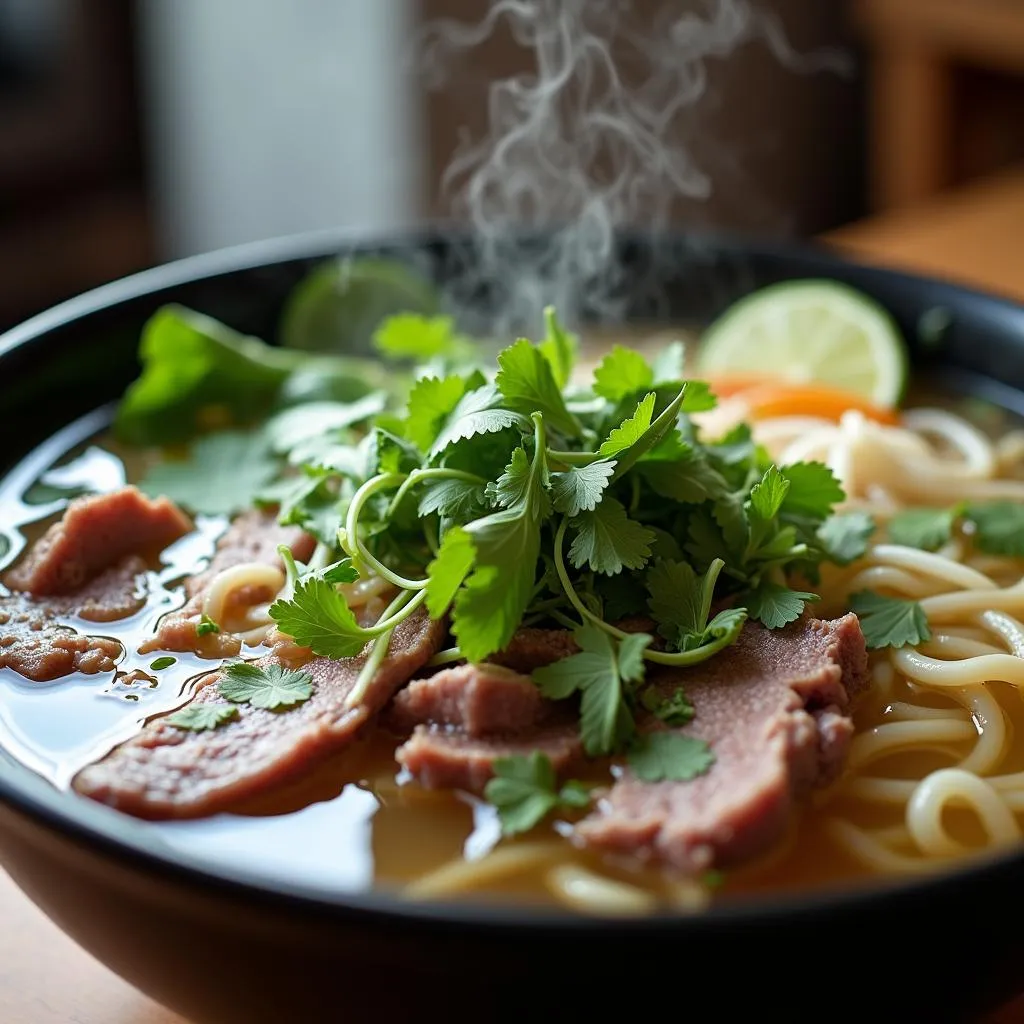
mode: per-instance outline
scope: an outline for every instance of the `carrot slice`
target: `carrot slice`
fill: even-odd
[[[855,393],[818,383],[802,384],[764,383],[762,378],[761,385],[733,392],[748,406],[750,418],[755,420],[789,416],[811,416],[838,422],[844,412],[855,410],[880,423],[894,425],[899,423],[898,411],[878,406]],[[721,395],[712,381],[712,390]]]

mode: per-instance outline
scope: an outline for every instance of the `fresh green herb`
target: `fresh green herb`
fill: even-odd
[[[679,686],[666,696],[657,687],[649,686],[641,694],[641,703],[644,708],[671,728],[685,725],[693,719],[695,710],[687,698],[684,690]]]
[[[485,799],[497,808],[503,834],[508,836],[528,831],[536,826],[550,813],[558,808],[575,809],[588,806],[591,799],[589,792],[582,783],[570,781],[559,789],[554,768],[546,755],[534,750],[528,757],[519,756],[496,759],[493,766],[494,777],[487,783],[484,792]]]
[[[574,636],[581,652],[533,672],[533,678],[545,696],[555,700],[564,699],[578,691],[582,693],[581,716],[581,734],[586,752],[592,756],[606,755],[621,749],[634,735],[635,723],[629,704],[635,685],[642,681],[644,676],[643,651],[652,640],[647,634],[632,634],[617,642],[607,633],[590,624],[577,629]]]
[[[290,707],[308,700],[312,695],[312,678],[308,672],[287,669],[275,664],[261,666],[249,663],[234,663],[227,667],[218,685],[219,694],[234,703],[247,703],[254,707],[270,710],[276,710]]]
[[[865,554],[870,538],[876,530],[876,524],[871,516],[862,512],[850,512],[831,516],[818,528],[815,537],[823,552],[828,559],[839,565],[848,565]]]
[[[167,724],[183,730],[194,731],[202,731],[213,730],[239,717],[238,707],[226,704],[195,703],[167,716],[164,720]]]
[[[805,602],[819,600],[818,595],[795,590],[763,579],[758,587],[746,593],[744,599],[752,616],[770,629],[776,629],[796,620],[803,612]]]
[[[982,504],[970,504],[966,510],[966,517],[974,526],[974,543],[980,551],[990,554],[1017,557],[1024,556],[1024,505],[1007,501]]]
[[[200,621],[196,627],[196,633],[197,637],[201,638],[207,635],[220,633],[220,626],[204,613],[201,617]]]
[[[931,633],[924,610],[918,602],[884,596],[871,591],[860,591],[850,596],[850,607],[858,616],[868,647],[874,649],[889,647],[901,648],[905,645],[916,645],[931,639]]]
[[[690,714],[684,697],[664,699],[643,686],[644,664],[694,665],[735,642],[748,615],[772,627],[791,621],[811,597],[796,580],[816,581],[822,561],[845,564],[862,554],[874,524],[860,513],[831,514],[844,493],[827,467],[817,464],[773,465],[745,425],[708,444],[692,414],[713,408],[716,399],[705,382],[682,380],[682,348],[671,345],[652,361],[620,345],[604,358],[588,386],[571,381],[578,343],[547,308],[541,342],[520,339],[500,352],[493,377],[475,364],[480,348],[403,272],[364,275],[360,264],[345,262],[319,268],[290,305],[282,335],[293,350],[275,349],[183,309],[163,310],[150,324],[143,342],[144,379],[125,397],[119,417],[122,437],[146,444],[188,441],[222,423],[231,429],[195,440],[185,460],[168,459],[151,473],[145,489],[170,495],[195,512],[229,514],[254,503],[276,512],[280,524],[309,531],[319,543],[307,567],[283,553],[288,583],[270,611],[280,631],[325,658],[365,657],[356,696],[387,652],[393,629],[422,606],[434,619],[447,615],[462,658],[479,662],[502,650],[522,623],[571,626],[587,640],[578,663],[568,659],[562,686],[580,692],[588,750],[622,750],[634,733],[633,716],[640,707],[674,725]],[[373,333],[377,350],[409,368],[320,354],[346,338],[348,312],[362,323],[380,284],[389,307]],[[380,577],[396,594],[376,625],[361,627],[347,601],[345,583]],[[615,625],[646,606],[655,617],[659,643],[635,638]],[[257,419],[265,425],[248,433],[236,429]],[[411,300],[405,312],[393,306],[396,295]]]
[[[155,659],[150,666],[153,671],[160,671],[169,667],[176,663],[175,657],[163,656]]]
[[[166,445],[183,443],[208,430],[234,426],[246,426],[264,417],[278,398],[289,377],[296,371],[345,381],[345,399],[353,400],[388,379],[370,360],[322,356],[272,347],[255,338],[244,336],[212,318],[176,305],[164,306],[149,319],[143,330],[139,353],[144,368],[141,377],[129,387],[118,408],[113,429],[121,441],[138,445]]]
[[[373,343],[377,351],[390,359],[410,359],[424,362],[441,357],[452,359],[466,358],[473,351],[471,341],[458,334],[453,317],[446,316],[427,316],[411,313],[400,314],[396,313],[385,320],[373,335]]]
[[[963,506],[958,505],[948,509],[934,509],[928,508],[912,509],[899,513],[890,520],[887,531],[889,540],[894,544],[903,545],[929,551],[936,551],[951,540],[955,522],[963,512]]]
[[[166,496],[192,511],[214,515],[230,515],[251,507],[256,499],[278,471],[277,464],[268,452],[265,441],[258,433],[225,431],[201,438],[193,446],[187,458],[163,461],[152,468],[139,484],[140,489],[152,496]]]
[[[631,770],[638,779],[650,782],[671,781],[689,781],[707,772],[716,760],[707,743],[699,739],[674,732],[652,732],[637,738],[630,747],[628,761]]]

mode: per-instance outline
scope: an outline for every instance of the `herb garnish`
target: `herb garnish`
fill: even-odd
[[[168,724],[180,729],[191,731],[202,731],[213,730],[238,717],[238,708],[232,705],[222,704],[201,703],[187,706],[176,712],[167,716],[164,721]]]
[[[528,757],[518,756],[496,759],[493,766],[494,777],[486,784],[484,795],[488,802],[496,807],[504,836],[508,836],[529,831],[556,808],[576,809],[588,806],[591,799],[587,786],[579,782],[569,781],[559,789],[555,771],[548,757],[539,751],[533,751]]]
[[[581,652],[536,674],[543,691],[557,700],[580,695],[584,746],[591,755],[622,753],[637,741],[636,713],[648,713],[673,726],[685,723],[693,712],[682,693],[665,696],[645,683],[646,664],[693,666],[734,643],[749,616],[774,629],[802,613],[820,562],[847,563],[862,554],[875,524],[859,513],[831,515],[844,496],[835,476],[821,463],[774,466],[743,425],[721,439],[705,440],[694,416],[716,404],[707,383],[683,379],[682,347],[673,344],[652,361],[619,345],[606,354],[587,388],[571,382],[577,342],[547,309],[542,340],[519,339],[499,353],[493,371],[476,364],[477,353],[447,316],[400,315],[381,323],[373,342],[394,364],[386,368],[265,346],[200,316],[178,309],[160,311],[146,331],[144,381],[126,397],[119,420],[123,436],[168,442],[185,438],[160,434],[158,416],[180,408],[187,437],[207,426],[211,408],[224,404],[232,429],[273,413],[261,429],[211,434],[194,443],[186,460],[156,467],[147,484],[183,501],[194,511],[230,512],[255,501],[317,537],[319,544],[308,565],[299,566],[284,548],[288,585],[269,610],[279,630],[321,657],[365,659],[350,699],[357,701],[387,649],[394,629],[422,606],[434,619],[447,615],[458,645],[445,658],[483,661],[505,647],[523,623],[573,628]],[[342,588],[375,577],[393,586],[395,595],[374,626],[360,625]],[[301,406],[292,374],[309,373],[312,359],[340,389],[310,392]],[[304,687],[262,680],[258,698],[286,707]],[[653,619],[643,634],[623,630],[618,619],[645,612]],[[204,618],[196,631],[202,636],[219,628]],[[343,364],[352,379],[347,394],[341,386]],[[181,358],[175,364],[170,340],[181,342]]]
[[[196,627],[196,635],[200,638],[210,634],[216,634],[221,632],[220,626],[204,613]]]
[[[176,663],[176,658],[169,656],[162,656],[157,658],[151,663],[150,668],[155,671],[159,671],[171,666]]]
[[[308,672],[286,669],[276,664],[261,666],[248,663],[234,663],[227,666],[218,685],[218,692],[232,703],[247,703],[254,707],[270,710],[287,708],[306,701],[312,696],[312,678]]]
[[[849,596],[851,609],[859,616],[862,630],[868,647],[874,649],[886,647],[900,647],[922,643],[931,638],[931,633],[924,610],[917,601],[889,597],[870,591],[861,591]]]

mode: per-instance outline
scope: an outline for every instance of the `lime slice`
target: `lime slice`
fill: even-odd
[[[337,352],[369,351],[369,339],[384,318],[397,313],[415,313],[431,315],[437,312],[439,304],[438,294],[429,281],[398,261],[378,258],[350,258],[328,263],[316,269],[294,289],[284,309],[280,325],[280,341],[285,347],[314,351]]]
[[[829,280],[801,280],[778,283],[750,294],[729,307],[704,333],[697,357],[700,371],[709,375],[736,373],[762,374],[795,383],[819,382],[851,391],[882,407],[895,407],[902,397],[907,375],[907,352],[899,331],[889,314],[872,299],[845,285]]]

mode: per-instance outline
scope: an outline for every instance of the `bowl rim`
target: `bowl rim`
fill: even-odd
[[[19,816],[97,854],[116,858],[121,867],[158,876],[223,897],[236,898],[321,917],[371,920],[404,928],[465,929],[518,936],[540,930],[551,935],[593,936],[609,929],[630,934],[699,933],[723,928],[754,927],[785,919],[818,919],[885,901],[892,912],[897,902],[931,898],[984,875],[1004,873],[1024,865],[1024,846],[981,856],[956,866],[909,878],[874,878],[839,887],[741,896],[693,914],[666,912],[643,917],[579,914],[566,910],[458,900],[414,901],[383,889],[336,891],[238,867],[228,870],[221,862],[164,842],[150,824],[56,787],[0,749],[0,802]],[[94,288],[50,308],[0,334],[0,358],[61,327],[95,313],[173,287],[245,271],[297,261],[328,259],[350,252],[395,248],[412,250],[449,237],[467,237],[464,230],[436,224],[410,230],[371,233],[361,229],[327,229],[250,242],[168,262]],[[692,238],[716,255],[735,250],[753,255],[799,258],[815,263],[825,275],[830,269],[854,267],[903,287],[937,286],[949,296],[992,303],[1002,312],[1021,316],[1024,307],[1013,300],[932,277],[874,265],[815,242],[759,243],[727,235],[671,236],[680,240]]]

